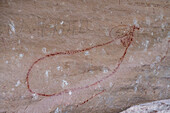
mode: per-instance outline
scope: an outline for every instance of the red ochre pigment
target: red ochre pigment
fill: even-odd
[[[32,94],[36,94],[40,96],[44,96],[48,97],[53,96],[57,96],[61,95],[65,93],[68,93],[69,91],[73,91],[72,92],[84,89],[89,88],[102,82],[113,75],[113,74],[117,72],[118,69],[123,61],[128,49],[131,44],[131,43],[133,40],[134,33],[135,29],[139,30],[139,28],[135,26],[131,26],[129,31],[123,35],[122,36],[118,36],[110,41],[87,48],[80,50],[71,50],[63,52],[58,52],[46,55],[45,56],[40,58],[33,62],[33,63],[28,70],[26,77],[27,87],[30,93],[31,92]],[[110,74],[105,76],[99,80],[91,84],[89,84],[85,86],[81,87],[77,87],[64,90],[60,92],[51,94],[39,93],[34,91],[30,88],[29,79],[30,73],[34,66],[36,64],[40,61],[44,60],[44,59],[52,57],[58,55],[72,55],[78,53],[79,53],[90,50],[95,48],[104,46],[110,44],[116,40],[117,40],[120,39],[121,41],[121,42],[125,48],[123,55],[119,58],[121,59],[119,60],[117,65],[114,69]],[[90,97],[90,98],[79,104],[76,106],[81,105],[85,103],[92,99],[96,96],[104,92],[106,90],[104,90],[100,92]],[[109,33],[109,34],[111,38],[111,33],[113,29],[114,28],[112,28]],[[126,24],[125,26],[127,27]]]

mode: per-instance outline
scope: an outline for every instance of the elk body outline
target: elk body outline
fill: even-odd
[[[83,89],[91,87],[103,81],[113,75],[117,70],[123,61],[124,58],[130,45],[131,45],[132,40],[133,42],[133,37],[135,29],[138,29],[139,31],[139,28],[135,26],[131,26],[129,32],[119,37],[117,37],[107,42],[100,44],[94,46],[79,50],[71,50],[63,52],[58,52],[50,54],[45,55],[45,56],[40,58],[33,62],[33,63],[28,70],[27,74],[26,75],[26,79],[27,87],[29,91],[30,92],[34,94],[36,94],[41,96],[45,96],[47,97],[56,95],[54,96],[56,96],[60,95],[64,93],[68,93],[70,91],[74,92],[74,91]],[[57,93],[49,94],[42,93],[38,93],[34,91],[30,88],[29,79],[30,73],[35,64],[39,63],[38,62],[43,60],[43,59],[58,55],[72,55],[78,53],[79,53],[90,50],[94,48],[100,47],[110,44],[116,40],[119,39],[121,40],[121,42],[125,48],[123,55],[121,56],[119,61],[117,65],[109,75],[105,76],[99,80],[91,84],[83,86],[84,87],[78,87],[74,88],[66,89]],[[109,34],[111,38],[111,32],[113,28],[112,28]]]

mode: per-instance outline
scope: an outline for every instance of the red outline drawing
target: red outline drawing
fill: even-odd
[[[36,94],[40,96],[44,96],[48,97],[53,96],[58,96],[63,94],[64,93],[68,93],[70,91],[74,92],[75,91],[83,89],[89,88],[102,82],[113,75],[113,74],[117,72],[118,69],[123,61],[128,49],[131,44],[132,43],[135,29],[139,30],[139,28],[135,26],[131,26],[129,31],[121,36],[118,36],[110,41],[100,44],[90,47],[80,50],[71,50],[63,52],[58,52],[46,55],[45,56],[40,58],[33,62],[33,63],[28,70],[27,74],[26,75],[27,89],[28,87],[29,92],[33,93],[31,94]],[[39,93],[34,91],[30,88],[29,79],[30,73],[34,66],[36,64],[40,61],[44,60],[44,59],[58,55],[71,55],[79,53],[90,50],[95,48],[104,46],[112,43],[117,40],[120,39],[121,41],[121,42],[125,48],[123,55],[121,56],[119,61],[117,65],[114,69],[110,74],[105,76],[99,80],[91,84],[83,86],[84,87],[79,87],[67,89],[59,92],[57,93],[49,94]],[[96,96],[104,92],[106,90],[104,90],[100,92],[90,97],[90,98],[76,106],[81,105],[87,102]],[[109,33],[109,34],[111,38],[111,33],[113,29],[114,28],[112,28]],[[127,27],[126,25],[123,26]]]

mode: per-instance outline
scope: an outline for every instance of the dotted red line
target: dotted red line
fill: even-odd
[[[117,70],[123,61],[124,58],[130,45],[133,40],[133,36],[135,29],[138,29],[139,31],[139,28],[135,26],[132,26],[129,32],[120,37],[115,37],[117,38],[113,39],[112,40],[105,43],[100,44],[87,48],[80,50],[71,50],[63,52],[58,52],[46,55],[45,56],[38,59],[34,62],[33,63],[28,70],[27,75],[26,73],[26,77],[27,87],[28,89],[31,93],[36,94],[41,96],[45,96],[47,97],[56,95],[56,96],[60,95],[64,93],[68,93],[70,91],[74,92],[75,91],[91,87],[103,81],[113,75]],[[72,55],[78,53],[79,53],[90,50],[94,48],[101,47],[109,44],[113,42],[118,39],[125,40],[123,39],[125,37],[129,40],[126,40],[125,41],[123,44],[125,48],[125,45],[126,45],[125,51],[124,52],[119,61],[119,62],[116,67],[112,72],[112,73],[106,76],[105,76],[101,79],[97,81],[92,84],[87,85],[83,87],[78,87],[64,90],[60,92],[51,94],[38,93],[34,91],[30,88],[29,79],[30,73],[35,64],[36,64],[40,61],[45,60],[43,59],[58,55]],[[110,38],[111,36],[111,32],[113,28],[112,28],[109,34],[110,34]]]
[[[104,90],[103,90],[100,92],[95,94],[86,100],[81,103],[77,104],[76,107],[80,106],[78,105],[83,105],[84,104],[90,100],[91,100],[98,95],[103,93],[104,92],[106,91]]]

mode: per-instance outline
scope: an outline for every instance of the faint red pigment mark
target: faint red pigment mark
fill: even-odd
[[[95,97],[103,93],[104,92],[106,91],[104,90],[103,90],[100,92],[95,94],[86,100],[76,105],[76,107],[77,107],[84,104],[90,100],[91,100]]]
[[[167,49],[165,55],[161,58],[160,62],[161,62],[166,58],[168,53],[170,40],[168,40]]]
[[[29,92],[34,93],[32,94],[36,94],[40,96],[44,96],[48,97],[56,95],[55,96],[63,95],[61,94],[68,93],[70,91],[74,92],[75,91],[84,89],[89,88],[98,84],[102,82],[113,75],[118,69],[123,61],[124,58],[130,45],[133,40],[134,33],[135,29],[139,30],[139,28],[135,26],[131,26],[129,31],[121,36],[118,36],[110,41],[87,48],[80,50],[71,50],[63,52],[58,52],[46,55],[45,56],[38,59],[34,62],[33,63],[28,70],[27,74],[26,75],[27,89],[28,87]],[[125,48],[123,55],[121,56],[119,61],[116,67],[109,75],[105,76],[99,80],[91,84],[87,85],[83,87],[78,87],[64,90],[60,92],[51,94],[38,93],[34,91],[30,88],[29,79],[30,73],[35,64],[39,62],[40,61],[45,60],[43,59],[58,55],[72,55],[78,53],[79,53],[90,50],[94,48],[101,47],[109,44],[113,42],[119,39],[121,40],[121,42]],[[104,92],[106,90],[103,90],[103,91],[96,94],[91,97],[85,101],[79,104],[80,105],[81,105],[87,102],[92,99],[96,96]],[[114,28],[112,28],[109,34],[111,38],[111,33],[113,29]]]

